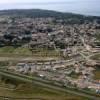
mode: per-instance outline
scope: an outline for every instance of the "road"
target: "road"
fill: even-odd
[[[19,80],[26,82],[32,83],[35,84],[48,88],[60,91],[70,93],[72,94],[81,96],[89,98],[92,100],[100,100],[100,98],[98,97],[93,96],[88,94],[79,92],[74,90],[70,90],[67,88],[60,87],[49,84],[44,81],[43,80],[43,79],[38,78],[36,79],[32,78],[34,79],[25,78],[25,75],[20,75],[22,74],[18,75],[20,74],[11,73],[1,70],[0,71],[0,75],[11,78]]]

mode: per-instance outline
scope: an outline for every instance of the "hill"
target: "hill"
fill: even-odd
[[[13,10],[4,10],[0,11],[0,16],[3,15],[11,16],[18,17],[25,17],[38,18],[42,18],[40,17],[44,18],[51,17],[58,19],[65,19],[69,20],[69,19],[74,22],[75,20],[75,24],[77,22],[85,21],[83,20],[92,21],[95,19],[99,21],[100,21],[100,17],[94,16],[87,16],[78,14],[68,13],[59,12],[55,11],[47,10],[33,9],[15,9]]]

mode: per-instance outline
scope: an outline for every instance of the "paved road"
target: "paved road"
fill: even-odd
[[[40,80],[44,80],[42,79],[39,80],[41,81],[36,81],[39,79],[36,80],[32,79],[34,80],[27,78],[26,78],[22,75],[17,74],[19,75],[12,73],[14,74],[12,74],[8,72],[6,74],[5,70],[4,73],[1,69],[0,71],[0,75],[4,75],[3,76],[11,78],[20,80],[26,82],[32,83],[32,81],[34,85],[35,84],[45,87],[52,89],[53,89],[64,92],[71,93],[72,94],[81,96],[89,98],[92,100],[100,100],[100,98],[98,97],[97,97],[90,95],[84,93],[78,92],[74,90],[73,91],[66,88],[65,89],[61,87],[50,85],[52,84],[47,84],[47,83]]]

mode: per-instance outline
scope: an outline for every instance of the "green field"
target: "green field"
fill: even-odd
[[[49,56],[53,56],[51,57],[56,56],[58,57],[59,56],[59,52],[54,51],[56,50],[51,50],[45,49],[37,48],[33,50],[28,49],[30,48],[24,47],[26,48],[22,47],[16,47],[18,48],[10,46],[5,46],[7,47],[1,47],[0,50],[0,56],[13,56],[11,55],[16,56],[43,56],[41,57]]]
[[[75,79],[78,79],[81,74],[82,73],[78,73],[72,72],[69,76]]]
[[[99,80],[100,80],[100,68],[96,68],[96,70],[94,72],[94,79]]]
[[[96,60],[100,60],[100,52],[99,54],[95,54],[95,55],[91,57],[91,59]]]
[[[27,85],[28,87],[30,83],[31,85],[32,86],[39,87],[40,88],[41,86],[42,90],[48,90],[53,92],[54,93],[56,92],[54,91],[59,92],[64,94],[68,94],[73,93],[74,94],[74,98],[77,97],[81,97],[79,96],[75,96],[77,95],[76,92],[79,92],[79,95],[81,91],[77,91],[77,89],[73,90],[73,89],[70,91],[74,91],[72,92],[70,92],[66,90],[66,89],[70,90],[71,89],[63,87],[63,90],[56,87],[56,84],[54,88],[54,86],[50,86],[52,83],[49,82],[49,80],[43,80],[38,77],[36,79],[35,75],[34,77],[31,77],[24,75],[19,74],[15,73],[17,74],[10,72],[1,70],[0,74],[1,72],[1,77],[2,75],[5,76],[8,81],[9,83],[9,81],[13,82],[14,84],[18,83],[19,84],[22,82],[26,83],[25,82],[29,84]],[[90,92],[86,92],[85,90],[85,94],[87,94],[91,95],[91,93]],[[22,89],[20,90],[24,92],[22,93],[27,92],[26,90]],[[19,89],[21,88],[17,88],[17,89],[19,93]],[[12,75],[9,74],[13,73],[12,74]],[[5,72],[7,73],[2,73]],[[24,88],[26,87],[25,85]],[[85,96],[88,97],[90,96]],[[32,87],[30,88],[32,89]],[[66,100],[65,98],[64,100]],[[9,79],[10,77],[10,80]],[[43,83],[40,83],[41,82]],[[61,91],[63,92],[60,92]]]
[[[17,90],[10,90],[0,87],[0,91],[3,91],[1,92],[0,92],[0,96],[5,96],[17,98],[16,97],[24,98],[22,97],[31,98],[39,98],[49,100],[90,100],[83,97],[78,96],[67,93],[61,92],[54,90],[45,88],[37,85],[31,84],[19,84],[19,86],[15,89]]]

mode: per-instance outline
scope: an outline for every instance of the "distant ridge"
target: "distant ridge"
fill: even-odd
[[[34,9],[15,9],[11,10],[2,10],[0,11],[0,15],[16,16],[23,17],[28,17],[39,18],[43,17],[44,18],[51,17],[61,19],[73,19],[73,21],[78,20],[76,21],[80,20],[83,20],[94,21],[92,20],[96,19],[100,20],[100,17],[94,16],[87,16],[79,14],[67,13],[60,12],[49,10]]]
[[[84,16],[80,14],[67,13],[55,11],[51,10],[47,10],[35,9],[12,9],[10,10],[0,10],[0,15],[4,14],[7,15],[14,14],[12,15],[17,15],[17,13],[21,14],[22,15],[30,15],[30,14],[34,16],[39,15],[38,14],[40,13],[40,16],[46,15],[48,16],[55,17],[58,15],[59,15],[66,16],[64,15],[68,14],[66,15],[70,17],[71,15],[78,16]],[[54,14],[55,12],[57,15]],[[54,15],[52,15],[53,13]],[[48,14],[49,15],[47,15],[47,14]],[[36,15],[35,15],[35,14],[36,14]]]

